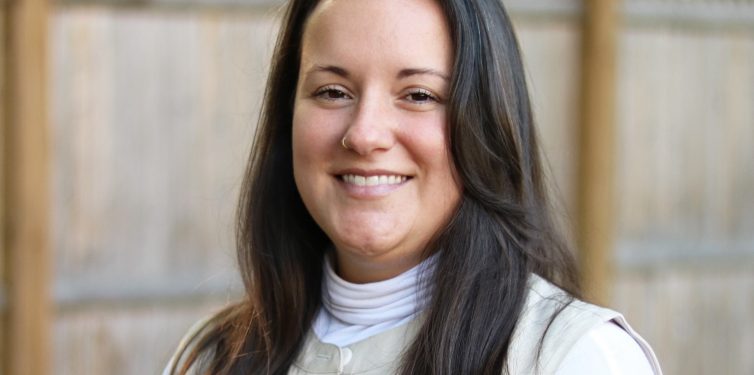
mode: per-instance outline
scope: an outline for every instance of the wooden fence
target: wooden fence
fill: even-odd
[[[232,218],[238,187],[252,135],[277,27],[279,2],[268,0],[90,0],[58,0],[50,10],[48,20],[49,174],[50,299],[52,319],[48,340],[53,353],[38,373],[5,368],[5,375],[53,373],[62,375],[158,373],[181,335],[191,323],[239,294],[233,251]],[[586,70],[584,51],[592,41],[584,32],[584,4],[574,0],[505,0],[513,15],[526,60],[536,113],[554,182],[572,227],[580,227],[581,237],[607,237],[601,268],[611,271],[596,278],[608,280],[594,293],[625,313],[632,324],[653,344],[667,374],[752,374],[754,368],[754,271],[754,135],[754,1],[628,0],[615,5],[613,88],[602,94],[597,90],[582,108],[584,89],[599,60]],[[615,110],[589,125],[598,132],[612,126],[613,135],[597,136],[593,144],[611,161],[593,185],[606,191],[609,222],[583,221],[584,184],[582,151],[585,112],[595,107],[602,110],[612,102]],[[11,265],[0,256],[0,311],[7,312],[13,303],[8,282]],[[9,217],[8,161],[0,162],[0,212]],[[8,158],[8,126],[4,121],[1,160]],[[12,342],[11,331],[0,322],[0,344]],[[7,100],[1,100],[0,121],[8,119]],[[6,12],[0,19],[0,37],[8,29]],[[0,349],[5,364],[12,354],[7,345]],[[9,238],[2,232],[3,252],[7,259]],[[0,47],[0,65],[11,60]]]

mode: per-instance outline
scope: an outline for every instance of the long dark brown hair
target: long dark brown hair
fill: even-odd
[[[446,16],[454,48],[454,64],[447,107],[449,146],[464,194],[456,213],[425,250],[425,255],[439,253],[436,269],[426,280],[432,285],[430,301],[421,328],[402,359],[402,374],[498,374],[505,369],[512,335],[526,298],[528,276],[534,272],[576,296],[578,289],[571,256],[551,218],[539,151],[519,47],[508,16],[500,0],[437,0]],[[293,107],[300,62],[301,42],[307,19],[319,0],[292,0],[287,7],[271,67],[262,113],[241,192],[237,233],[238,260],[246,292],[244,300],[220,312],[192,340],[194,344],[182,354],[175,373],[185,374],[191,365],[209,374],[285,374],[297,355],[321,303],[322,262],[331,243],[306,210],[293,179],[291,135]]]

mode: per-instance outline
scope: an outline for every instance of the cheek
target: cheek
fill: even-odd
[[[452,159],[448,147],[449,144],[446,133],[445,119],[444,115],[437,115],[437,116],[419,121],[414,122],[410,132],[404,133],[404,142],[407,146],[408,151],[412,154],[412,157],[420,163],[427,174],[432,178],[439,178],[440,176],[453,175]]]
[[[339,142],[338,119],[326,111],[319,110],[305,102],[295,106],[292,127],[292,135],[293,167],[294,177],[297,187],[303,198],[308,204],[317,199],[317,195],[321,195],[329,179],[328,169],[334,158]]]
[[[332,155],[336,145],[339,145],[340,138],[343,134],[344,115],[342,113],[319,108],[306,101],[301,102],[297,102],[294,108],[293,124],[292,132],[294,157],[298,154],[306,154],[310,157],[317,157],[317,159],[325,159]]]
[[[450,209],[449,205],[454,208],[460,197],[462,191],[448,146],[449,144],[446,134],[446,129],[444,116],[439,116],[431,121],[419,123],[419,126],[414,127],[413,131],[405,135],[405,142],[409,151],[421,167],[426,179],[422,187],[426,195],[437,202],[444,202],[443,206],[438,204],[438,209],[445,210]]]
[[[427,194],[429,198],[429,211],[433,213],[438,219],[440,223],[446,223],[456,210],[461,199],[462,189],[450,156],[444,147],[441,153],[439,151],[432,168],[433,173],[428,180],[429,184],[426,188]]]
[[[294,113],[292,128],[292,138],[293,166],[294,178],[298,189],[304,199],[308,196],[310,184],[308,183],[312,177],[315,169],[316,160],[313,158],[318,154],[317,149],[319,143],[316,139],[317,135],[317,131],[312,131],[312,125],[303,120],[308,118],[303,111],[297,108]]]
[[[294,173],[306,172],[303,167],[316,161],[314,159],[317,155],[321,155],[327,140],[326,135],[318,128],[319,120],[303,107],[297,105],[294,111],[292,130],[292,143],[293,153]]]

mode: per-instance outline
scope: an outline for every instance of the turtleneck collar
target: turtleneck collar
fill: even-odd
[[[342,279],[336,273],[329,257],[325,257],[322,297],[322,306],[314,324],[314,330],[321,341],[343,346],[356,342],[408,322],[424,309],[428,296],[428,286],[421,280],[429,276],[427,272],[433,272],[436,261],[436,254],[414,267],[391,279],[372,283],[356,284]]]

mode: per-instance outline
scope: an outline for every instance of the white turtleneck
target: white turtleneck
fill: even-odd
[[[343,347],[409,322],[425,308],[427,283],[420,282],[419,278],[434,270],[434,255],[408,271],[390,279],[373,283],[357,284],[344,280],[337,275],[328,257],[326,257],[322,290],[322,305],[313,325],[314,332],[321,341]]]
[[[313,325],[314,332],[322,342],[332,344],[342,348],[393,328],[409,322],[426,307],[428,286],[419,279],[424,273],[434,271],[436,255],[411,269],[393,278],[375,283],[357,284],[345,281],[336,274],[328,257],[324,265],[323,302]],[[652,370],[642,350],[633,338],[625,331],[614,324],[607,322],[591,330],[571,349],[558,370],[557,375],[606,374],[614,375],[631,374],[652,374]]]

